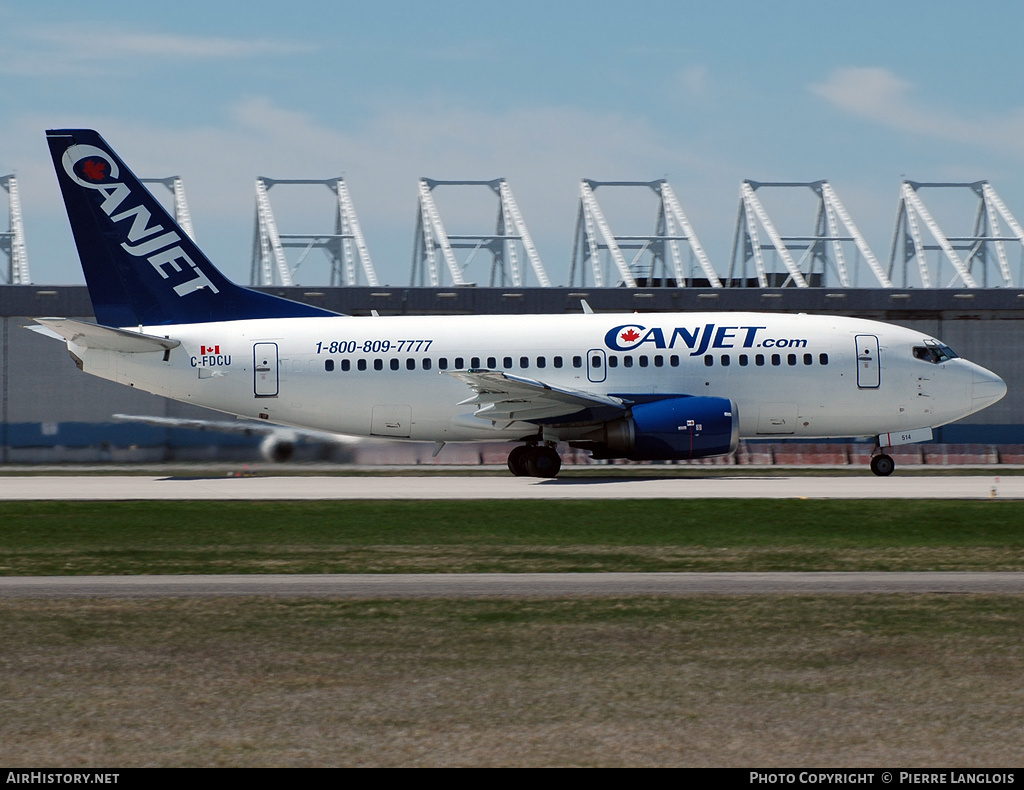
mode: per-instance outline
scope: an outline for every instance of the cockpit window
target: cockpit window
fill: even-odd
[[[939,364],[946,361],[957,358],[958,355],[949,347],[933,340],[925,340],[923,345],[913,347],[913,353],[914,357],[934,364]]]

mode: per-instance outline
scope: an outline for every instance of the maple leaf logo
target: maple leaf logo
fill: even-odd
[[[96,182],[101,181],[106,175],[106,163],[102,160],[89,159],[83,162],[82,169],[83,173],[87,179]]]
[[[629,343],[636,341],[641,336],[632,328],[625,332],[621,335],[621,339],[626,342]]]

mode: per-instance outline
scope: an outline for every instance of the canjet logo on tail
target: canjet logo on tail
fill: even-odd
[[[605,334],[605,344],[610,350],[623,352],[650,347],[657,349],[688,348],[691,356],[703,355],[709,348],[720,349],[743,348],[806,348],[808,341],[804,338],[789,339],[759,338],[758,332],[767,326],[731,326],[708,323],[702,326],[666,328],[658,327],[649,328],[638,324],[627,324],[614,327]]]
[[[162,224],[149,225],[152,212],[142,203],[114,214],[133,193],[128,186],[116,180],[119,176],[119,168],[102,149],[89,145],[72,145],[64,153],[62,159],[63,169],[70,179],[81,187],[94,190],[104,198],[99,208],[116,224],[130,218],[131,223],[121,247],[132,256],[146,259],[164,280],[173,272],[191,274],[191,278],[172,287],[180,297],[207,287],[215,294],[219,291],[180,246],[181,238],[175,230],[164,232]]]

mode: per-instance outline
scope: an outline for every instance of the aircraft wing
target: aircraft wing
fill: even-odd
[[[295,428],[243,420],[234,421],[226,420],[221,421],[187,418],[175,418],[150,415],[138,415],[112,414],[113,419],[120,422],[133,422],[166,427],[178,427],[202,431],[213,431],[225,433],[235,433],[250,436],[279,436],[283,438],[302,438],[307,440],[340,444],[350,444],[360,442],[358,438],[345,435],[310,429]]]
[[[446,372],[469,386],[476,394],[458,405],[477,405],[474,416],[496,422],[526,421],[551,423],[571,416],[573,421],[587,422],[611,419],[623,413],[630,405],[619,398],[550,385],[540,381],[510,374],[500,371],[472,369]]]

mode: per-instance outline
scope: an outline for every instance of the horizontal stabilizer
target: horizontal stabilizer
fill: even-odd
[[[44,327],[64,339],[81,347],[127,353],[137,353],[166,351],[178,347],[181,341],[168,338],[153,336],[127,330],[108,327],[80,320],[64,318],[36,318],[35,320]]]

